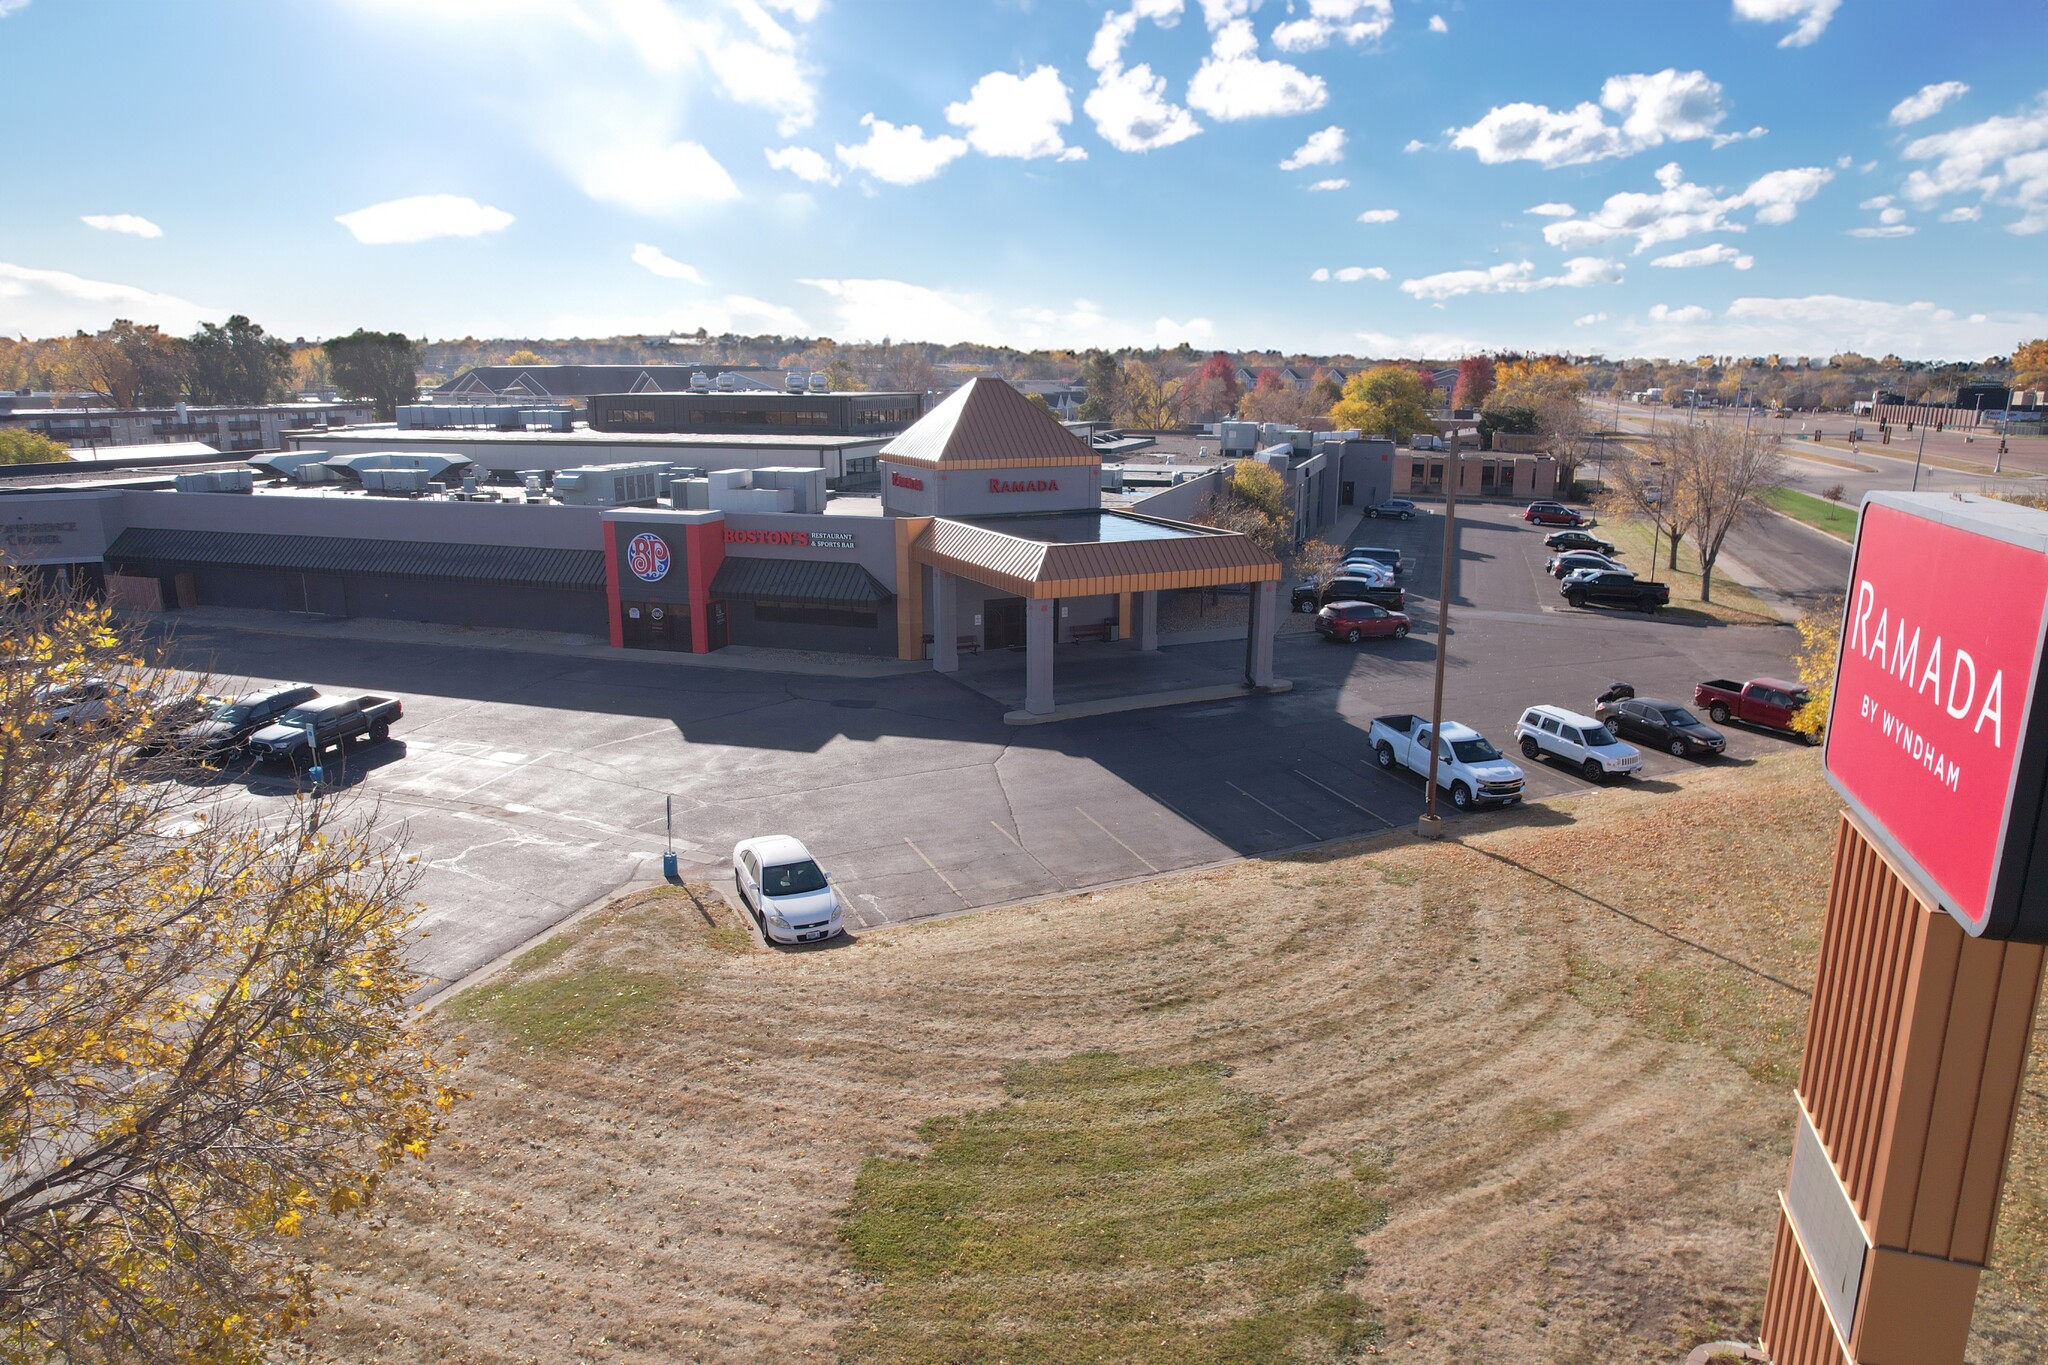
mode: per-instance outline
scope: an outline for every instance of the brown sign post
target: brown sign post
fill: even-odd
[[[2032,861],[2048,849],[2048,709],[2040,684],[2048,624],[2048,514],[1977,498],[1875,493],[1863,505],[1827,735],[1826,772],[1845,798],[1798,1092],[1799,1122],[1772,1255],[1762,1342],[1778,1365],[1960,1365],[1979,1279],[1990,1252],[2048,934],[2048,889]],[[1954,593],[1957,582],[1997,585],[1995,592]]]

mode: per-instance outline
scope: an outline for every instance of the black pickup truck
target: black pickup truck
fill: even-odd
[[[1670,593],[1669,585],[1661,582],[1639,580],[1633,574],[1623,571],[1582,570],[1567,575],[1559,590],[1571,607],[1580,608],[1592,605],[1635,608],[1652,615],[1668,604]]]
[[[318,697],[292,709],[250,738],[247,749],[261,762],[298,764],[308,759],[308,730],[312,732],[313,756],[344,746],[349,739],[366,736],[373,742],[388,738],[390,725],[403,715],[399,699],[372,695],[353,697]]]

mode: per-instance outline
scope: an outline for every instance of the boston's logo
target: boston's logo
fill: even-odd
[[[1058,482],[1052,479],[1010,480],[991,478],[989,482],[989,491],[993,493],[1015,493],[1054,492],[1058,491]]]
[[[671,553],[668,545],[660,536],[650,533],[641,533],[633,537],[629,543],[627,552],[628,564],[632,572],[641,580],[652,583],[661,580],[668,572],[671,562]]]

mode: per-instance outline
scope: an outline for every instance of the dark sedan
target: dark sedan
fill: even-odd
[[[1676,757],[1715,757],[1725,753],[1725,736],[1678,703],[1652,698],[1625,698],[1615,701],[1598,703],[1594,715],[1620,736],[1662,748]]]
[[[1626,572],[1626,566],[1604,555],[1590,551],[1569,551],[1555,556],[1546,562],[1546,571],[1552,576],[1561,580],[1569,573],[1579,569],[1592,569],[1606,571]]]
[[[1544,538],[1544,545],[1556,551],[1589,551],[1611,557],[1617,554],[1615,544],[1578,529],[1569,529],[1551,533]]]

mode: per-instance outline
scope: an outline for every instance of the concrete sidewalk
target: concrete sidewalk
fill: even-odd
[[[429,623],[367,618],[329,618],[289,612],[194,606],[162,613],[125,613],[131,622],[176,632],[182,627],[227,629],[243,632],[321,639],[362,640],[394,645],[449,646],[492,651],[546,654],[595,662],[612,661],[734,671],[848,678],[877,678],[929,671],[930,663],[818,651],[797,651],[734,645],[706,654],[615,647],[591,637],[539,631],[446,626]]]

